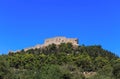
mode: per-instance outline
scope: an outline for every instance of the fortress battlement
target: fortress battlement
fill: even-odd
[[[53,44],[60,45],[62,43],[70,43],[74,46],[78,46],[79,44],[78,43],[78,39],[77,38],[73,38],[59,37],[53,37],[55,38],[50,38],[45,40],[44,44],[40,45],[39,44],[33,47],[23,49],[25,50],[23,51],[26,51],[30,49],[37,49],[48,46],[48,45]]]
[[[78,39],[76,38],[72,38],[60,37],[56,37],[52,38],[46,39],[44,45],[46,46],[51,44],[55,44],[58,45],[62,43],[72,43],[74,45],[78,45]]]

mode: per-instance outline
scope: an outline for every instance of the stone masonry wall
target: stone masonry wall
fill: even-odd
[[[76,46],[80,45],[78,43],[78,39],[77,38],[73,38],[59,37],[53,37],[55,38],[50,38],[45,40],[44,44],[40,45],[37,45],[33,47],[25,48],[24,51],[26,51],[30,49],[34,49],[38,48],[36,49],[41,48],[47,46],[54,43],[54,44],[58,45],[62,43],[72,43],[74,47],[75,46]]]

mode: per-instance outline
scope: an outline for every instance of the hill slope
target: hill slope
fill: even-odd
[[[0,56],[1,59],[0,64],[1,64],[0,71],[1,69],[0,78],[3,79],[26,79],[104,79],[110,79],[120,78],[120,70],[119,72],[120,66],[120,61],[119,57],[114,54],[113,53],[103,49],[100,45],[86,46],[81,46],[75,47],[70,43],[64,44],[66,43],[62,43],[58,46],[57,46],[54,44],[48,46],[44,48],[35,49],[31,49],[27,51],[22,50],[19,52],[13,53],[15,52],[9,52],[9,54]]]

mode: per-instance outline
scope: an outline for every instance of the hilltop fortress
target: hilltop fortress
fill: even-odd
[[[78,45],[78,39],[76,38],[72,38],[60,37],[53,37],[55,38],[46,39],[44,45],[47,46],[54,43],[54,44],[58,45],[62,43],[72,43],[74,45]]]
[[[79,44],[78,43],[78,39],[77,38],[73,38],[59,37],[53,37],[55,38],[50,38],[45,40],[44,44],[40,45],[37,45],[33,47],[23,49],[25,50],[23,51],[26,51],[30,49],[37,49],[45,47],[51,44],[61,45],[59,44],[64,43],[72,43],[73,46],[78,46]]]

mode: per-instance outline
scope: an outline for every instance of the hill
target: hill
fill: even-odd
[[[0,79],[119,79],[120,77],[120,70],[119,72],[120,66],[120,59],[118,56],[111,52],[103,49],[100,45],[84,46],[85,45],[79,46],[74,46],[70,43],[62,43],[58,45],[54,44],[51,44],[43,48],[30,49],[26,51],[22,50],[18,52],[9,52],[9,54],[7,55],[1,55],[0,58]]]

